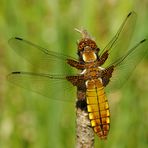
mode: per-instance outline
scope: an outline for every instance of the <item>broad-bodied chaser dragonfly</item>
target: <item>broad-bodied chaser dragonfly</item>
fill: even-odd
[[[105,89],[109,87],[118,87],[125,83],[131,73],[146,53],[146,48],[147,40],[145,39],[136,44],[134,47],[127,51],[129,45],[131,36],[132,36],[135,24],[136,18],[136,13],[131,11],[127,16],[121,25],[118,31],[113,38],[102,51],[96,43],[88,33],[86,30],[81,30],[75,29],[82,35],[82,39],[77,43],[78,48],[77,51],[78,59],[62,54],[51,51],[48,50],[28,41],[18,37],[11,38],[9,41],[10,46],[20,55],[33,65],[33,72],[16,71],[8,75],[8,80],[20,86],[38,93],[52,99],[65,100],[70,100],[73,98],[77,98],[76,108],[77,107],[87,111],[88,112],[88,116],[92,127],[95,133],[102,139],[106,139],[109,131],[110,125],[110,117],[109,106],[107,98],[106,99]],[[119,79],[111,81],[113,77],[117,77]],[[35,56],[37,60],[37,64],[33,60]],[[73,94],[75,93],[77,88],[77,96]],[[126,67],[126,72],[122,71]]]

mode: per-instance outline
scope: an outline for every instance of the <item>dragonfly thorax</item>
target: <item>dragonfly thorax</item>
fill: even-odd
[[[95,62],[97,60],[97,56],[94,50],[93,50],[88,46],[86,46],[81,54],[82,54],[82,58],[84,62]]]
[[[87,79],[97,79],[102,77],[102,72],[104,69],[105,68],[95,67],[91,67],[93,68],[89,68],[82,71],[81,74],[83,74],[86,80]]]

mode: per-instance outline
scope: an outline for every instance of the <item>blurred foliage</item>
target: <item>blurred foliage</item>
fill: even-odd
[[[18,148],[22,147],[29,148],[42,148],[46,147],[63,148],[70,148],[75,147],[75,104],[71,103],[51,101],[43,97],[14,86],[8,83],[5,77],[9,73],[18,69],[28,69],[23,59],[15,54],[8,45],[8,39],[14,36],[19,36],[57,52],[61,52],[72,56],[72,55],[76,54],[76,41],[81,37],[74,30],[74,28],[78,28],[85,27],[95,38],[99,47],[103,48],[116,32],[119,26],[127,14],[132,10],[136,11],[138,15],[137,25],[133,39],[133,43],[134,43],[148,36],[148,0],[130,0],[108,0],[104,1],[98,0],[90,0],[86,1],[82,0],[59,0],[42,0],[1,0],[0,11],[0,94],[0,148]],[[107,141],[101,141],[97,136],[95,142],[95,147],[110,148],[148,148],[148,88],[148,58],[146,57],[135,70],[131,79],[122,90],[117,90],[115,93],[108,95],[109,101],[111,108],[111,129]]]

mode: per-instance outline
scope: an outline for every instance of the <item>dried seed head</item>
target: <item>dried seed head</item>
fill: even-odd
[[[88,33],[86,29],[79,29],[75,28],[75,31],[79,32],[82,36],[82,38],[91,38],[90,34]]]

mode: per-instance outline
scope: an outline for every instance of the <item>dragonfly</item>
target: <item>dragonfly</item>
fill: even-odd
[[[28,71],[15,71],[8,74],[8,80],[13,83],[19,86],[38,93],[50,99],[71,101],[76,99],[76,107],[86,111],[88,113],[88,117],[90,121],[91,126],[96,134],[102,139],[107,139],[110,127],[110,115],[109,104],[106,95],[106,89],[119,88],[125,83],[135,68],[142,59],[146,53],[147,41],[148,40],[144,39],[139,42],[134,46],[132,48],[128,49],[130,42],[134,29],[137,16],[135,12],[130,12],[126,17],[117,32],[105,48],[101,49],[97,46],[96,42],[89,34],[86,30],[82,29],[76,29],[82,36],[77,45],[77,58],[60,53],[54,52],[33,43],[22,38],[14,37],[9,40],[9,44],[16,53],[25,59],[33,66],[32,70]],[[34,57],[36,57],[36,61],[34,61]]]

